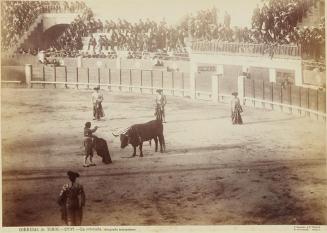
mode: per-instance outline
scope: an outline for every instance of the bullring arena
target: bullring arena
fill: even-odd
[[[2,202],[2,226],[7,227],[38,226],[64,226],[57,201],[62,185],[68,182],[66,171],[72,170],[79,173],[78,181],[83,185],[86,197],[82,226],[152,226],[293,225],[318,225],[314,229],[323,231],[327,223],[326,180],[326,97],[325,58],[322,53],[318,60],[309,60],[302,47],[289,44],[277,45],[195,40],[185,44],[184,55],[165,55],[152,52],[143,52],[141,57],[126,57],[126,51],[117,50],[114,56],[86,55],[90,51],[87,44],[90,37],[83,36],[83,51],[78,56],[41,51],[37,56],[31,54],[9,53],[19,49],[15,44],[2,58],[1,74]],[[157,89],[162,89],[167,99],[166,120],[163,124],[166,147],[164,152],[155,152],[155,145],[143,142],[144,157],[132,156],[133,150],[131,146],[121,150],[120,138],[112,135],[134,124],[144,123],[155,119],[154,112]],[[83,167],[84,160],[83,127],[89,121],[99,129],[93,134],[107,141],[112,163],[104,164],[95,152],[94,159],[96,166]],[[48,46],[46,41],[41,43],[41,39],[48,39],[59,8],[53,13],[50,6],[50,12],[42,13],[29,28],[31,38],[18,41],[21,48],[33,45],[33,40],[40,46]],[[101,120],[93,120],[91,96],[94,87],[99,87],[104,99],[102,104],[105,115]],[[232,92],[237,92],[243,109],[242,116],[243,124],[232,124],[231,109]],[[76,14],[74,7],[61,20],[68,20]],[[40,54],[48,58],[49,63],[40,60]],[[92,33],[97,39],[101,37],[101,33]],[[39,32],[43,26],[45,35]]]
[[[9,226],[26,225],[61,225],[56,199],[58,192],[66,178],[65,171],[73,168],[81,174],[81,181],[84,185],[87,198],[84,220],[84,225],[180,225],[253,224],[325,224],[325,191],[325,131],[320,122],[276,112],[250,108],[245,109],[243,126],[231,125],[229,104],[215,104],[176,97],[168,97],[167,122],[164,127],[167,148],[165,153],[154,153],[154,146],[144,145],[144,157],[131,158],[132,148],[120,149],[119,139],[113,137],[111,133],[130,124],[146,122],[153,119],[153,96],[148,94],[140,95],[104,91],[105,104],[104,109],[107,115],[104,121],[92,122],[100,127],[96,134],[108,140],[110,152],[113,163],[108,165],[102,164],[99,156],[95,159],[97,166],[86,169],[82,167],[83,156],[82,133],[83,125],[92,113],[89,106],[89,96],[91,92],[86,90],[42,89],[2,89],[5,97],[1,106],[7,110],[2,114],[3,156],[3,223]],[[50,95],[39,98],[46,92]]]

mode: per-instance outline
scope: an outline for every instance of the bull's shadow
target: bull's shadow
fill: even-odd
[[[159,147],[159,141],[158,139],[157,149],[154,148],[156,147],[153,147],[153,142],[151,141],[147,141],[143,142],[142,150],[143,152],[144,147],[147,147],[149,149],[146,152],[145,157],[151,156],[149,157],[151,157],[155,155],[156,154],[166,154],[166,146],[163,148],[165,148],[162,152],[158,151]],[[128,156],[124,154],[123,156],[120,156],[120,158],[127,159],[137,158],[139,157],[143,157],[145,156],[140,156],[139,152],[134,155]],[[153,151],[152,147],[153,148],[155,149]],[[126,152],[129,153],[130,153],[130,151]]]

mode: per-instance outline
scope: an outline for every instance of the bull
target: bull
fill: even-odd
[[[143,157],[143,153],[142,148],[144,140],[145,141],[150,141],[151,143],[152,138],[155,142],[155,152],[159,151],[158,150],[158,141],[159,139],[160,147],[160,153],[164,152],[165,148],[165,141],[163,133],[163,125],[161,121],[159,120],[153,120],[143,124],[135,124],[121,132],[121,135],[112,133],[116,137],[120,136],[121,147],[122,149],[129,145],[130,143],[133,147],[134,151],[132,157],[136,156],[136,148],[139,147],[140,153],[140,157]]]

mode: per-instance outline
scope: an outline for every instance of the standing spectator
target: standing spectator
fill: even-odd
[[[104,35],[102,39],[103,39],[103,44],[105,48],[105,50],[108,50],[108,48],[110,44],[110,43],[106,35]]]
[[[93,46],[93,52],[95,52],[95,48],[97,44],[96,40],[91,33],[91,37],[88,44],[88,51],[90,48],[90,46]]]
[[[103,28],[103,24],[101,20],[99,19],[98,18],[97,27],[97,32],[104,32]]]
[[[99,51],[101,52],[103,48],[105,43],[104,39],[102,35],[100,35],[98,40],[99,46]]]
[[[231,21],[231,17],[225,10],[224,21],[224,25],[226,28],[230,28]]]
[[[68,171],[67,174],[71,183],[69,184],[65,184],[62,189],[59,196],[58,203],[60,205],[61,209],[61,216],[66,225],[71,226],[80,226],[82,221],[83,212],[83,208],[85,205],[85,195],[84,190],[82,185],[76,182],[76,178],[80,176],[79,175],[78,173],[72,171]]]

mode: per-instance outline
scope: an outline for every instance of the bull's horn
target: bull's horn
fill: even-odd
[[[120,135],[118,134],[111,133],[114,135],[112,136],[118,137]]]
[[[124,134],[131,128],[129,127],[120,132],[122,134]]]
[[[131,128],[129,127],[127,128],[125,128],[124,130],[120,130],[116,133],[118,134],[111,133],[116,137],[120,135],[120,134],[124,134]]]
[[[123,129],[125,130],[120,130],[115,134],[116,133],[112,133],[113,135],[113,136],[117,137],[121,134],[125,134],[130,128],[129,126],[128,128]]]

